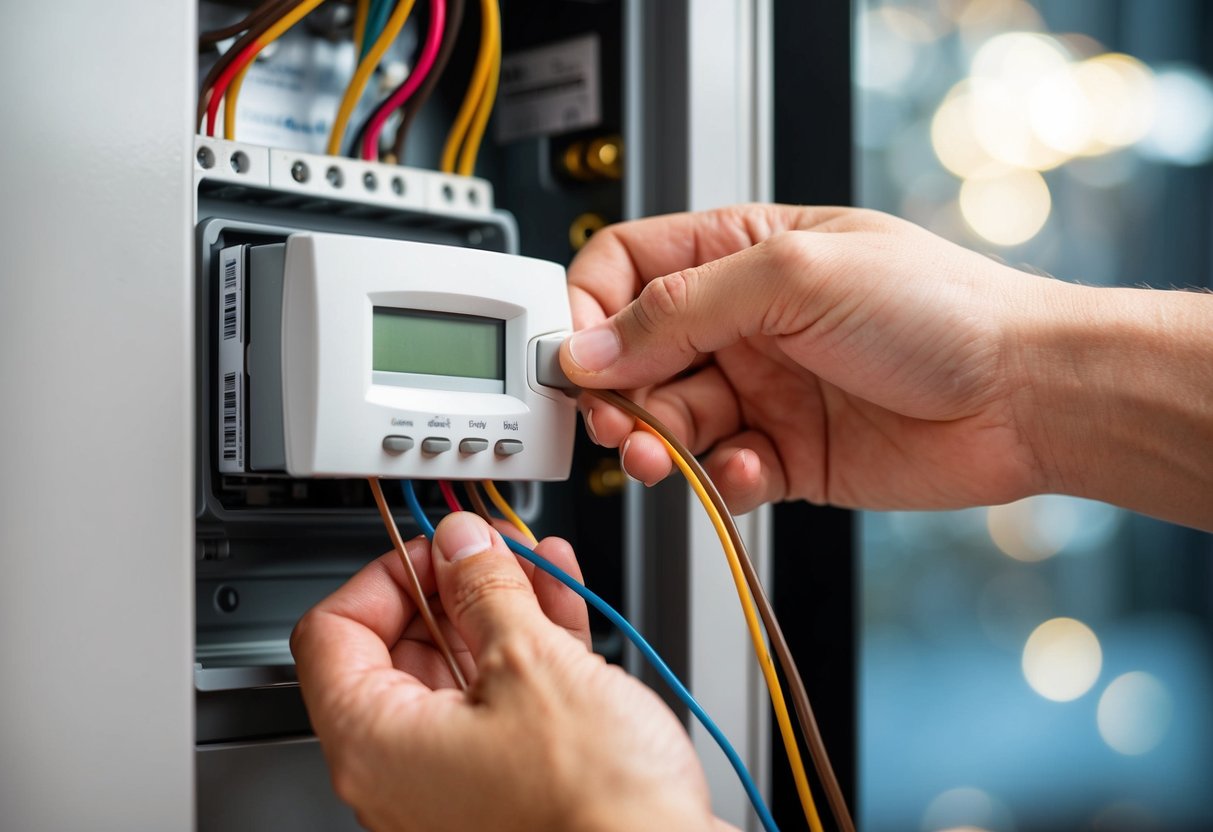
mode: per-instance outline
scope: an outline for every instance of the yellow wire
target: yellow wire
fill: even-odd
[[[482,15],[480,44],[470,83],[462,103],[446,140],[441,159],[440,168],[443,172],[452,173],[456,172],[456,158],[467,132],[474,113],[479,105],[490,74],[494,51],[494,37],[499,43],[499,31],[492,26],[490,21],[499,21],[495,0],[481,0]]]
[[[512,508],[491,480],[483,480],[482,484],[491,501],[502,514],[520,531],[529,537],[533,546],[538,540],[525,523]]]
[[[251,59],[238,74],[234,77],[229,85],[224,102],[224,138],[230,141],[235,140],[236,107],[242,84],[253,64]]]
[[[268,45],[276,40],[304,17],[321,4],[325,0],[303,0],[264,32],[254,43],[254,51],[244,69],[234,77],[226,92],[224,107],[224,137],[229,140],[234,140],[236,107],[241,85],[246,74],[260,52]]]
[[[469,128],[459,160],[458,173],[467,176],[473,175],[480,146],[495,101],[499,79],[502,54],[499,5],[497,0],[482,0],[484,24],[490,31],[492,43],[491,63],[487,83],[482,91],[474,117]]]
[[[723,520],[698,477],[674,447],[650,425],[638,419],[637,424],[656,437],[665,447],[671,459],[679,468],[707,512],[723,546],[743,610],[755,652],[767,685],[804,814],[813,832],[822,832],[822,826],[811,792],[782,689],[763,636],[751,596],[746,585],[738,554],[726,529]]]
[[[383,30],[357,68],[343,96],[330,133],[327,149],[328,155],[341,155],[341,144],[349,120],[355,107],[360,100],[370,75],[379,64],[390,45],[398,36],[414,5],[414,0],[400,0],[393,11]]]
[[[355,55],[360,55],[369,11],[370,0],[356,0],[354,27],[354,39]]]

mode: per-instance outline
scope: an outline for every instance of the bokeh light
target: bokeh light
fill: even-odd
[[[971,787],[959,787],[942,792],[930,802],[924,812],[921,824],[922,832],[1011,832],[1014,828],[1013,818],[1006,806],[983,789]]]
[[[1040,495],[987,509],[987,526],[991,539],[998,549],[1012,559],[1029,563],[1044,560],[1064,551],[1089,551],[1105,543],[1115,532],[1118,525],[1118,516],[1115,510],[1106,504],[1062,495]]]
[[[1101,736],[1110,747],[1124,755],[1141,755],[1157,747],[1166,734],[1171,721],[1172,709],[1171,697],[1164,684],[1152,675],[1138,670],[1121,675],[1111,682],[1100,697],[1097,710],[1097,724]]]
[[[1054,701],[1063,702],[1077,699],[1089,691],[1098,678],[1102,664],[1102,652],[1098,638],[1090,628],[1076,619],[1063,617],[1049,620],[1037,627],[1028,639],[1023,651],[1022,668],[1029,685],[1041,696]]]
[[[1175,65],[1158,70],[1154,80],[1155,114],[1149,130],[1139,146],[1142,153],[1148,157],[1174,164],[1189,166],[1204,164],[1213,158],[1213,82],[1199,69],[1183,65]]]
[[[1034,170],[1004,169],[996,172],[984,171],[965,181],[961,187],[959,199],[960,208],[965,221],[974,232],[989,242],[1004,246],[1018,245],[1034,237],[1043,227],[1049,216],[1052,205],[1050,191],[1043,177]]]

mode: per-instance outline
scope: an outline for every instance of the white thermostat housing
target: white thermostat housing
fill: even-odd
[[[558,480],[568,478],[575,427],[575,405],[562,391],[537,382],[536,363],[550,360],[572,326],[563,267],[546,261],[468,248],[335,234],[297,233],[276,244],[231,246],[220,253],[218,336],[219,414],[218,468],[225,473],[282,473],[296,477],[384,477],[438,479]]]

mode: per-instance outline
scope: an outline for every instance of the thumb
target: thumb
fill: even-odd
[[[581,387],[631,389],[665,381],[690,365],[698,355],[716,351],[747,337],[767,331],[771,322],[786,321],[785,311],[804,306],[797,290],[806,262],[804,246],[808,236],[798,232],[785,232],[728,257],[651,280],[633,301],[607,320],[573,334],[561,348],[561,366],[572,382]]]
[[[551,625],[542,612],[531,583],[497,531],[473,513],[459,512],[448,515],[438,524],[431,548],[438,588],[445,611],[471,651],[473,658],[477,661],[485,650],[511,634]]]

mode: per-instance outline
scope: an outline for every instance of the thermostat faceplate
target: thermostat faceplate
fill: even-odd
[[[282,388],[286,473],[297,477],[360,476],[442,479],[561,480],[569,475],[575,426],[575,405],[562,391],[537,384],[535,377],[537,343],[565,335],[572,328],[563,268],[554,263],[475,249],[343,235],[301,233],[288,237],[285,247],[282,305]]]

